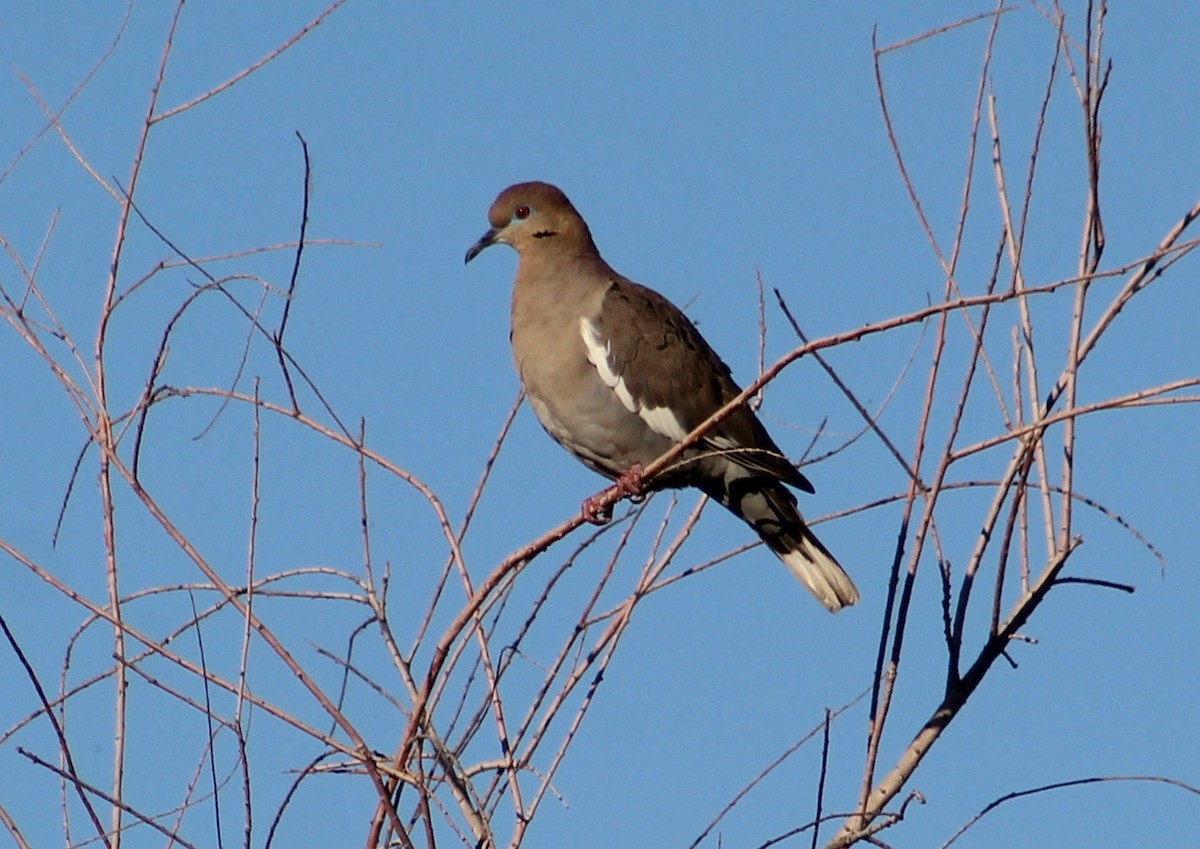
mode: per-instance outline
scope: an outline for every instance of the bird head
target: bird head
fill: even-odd
[[[494,244],[507,244],[522,253],[528,250],[594,247],[586,224],[563,192],[553,185],[542,182],[526,182],[513,185],[501,192],[489,209],[488,218],[491,226],[484,234],[466,253],[465,262],[469,262],[482,251]]]

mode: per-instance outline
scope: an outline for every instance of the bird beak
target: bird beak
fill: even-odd
[[[466,252],[464,263],[468,263],[485,249],[496,243],[497,237],[500,232],[498,228],[492,227]]]

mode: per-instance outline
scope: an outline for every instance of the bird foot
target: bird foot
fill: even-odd
[[[618,500],[623,497],[628,497],[633,503],[641,503],[646,497],[642,465],[638,462],[618,478],[614,484],[597,495],[586,498],[581,505],[581,515],[584,520],[592,524],[601,525],[607,524],[612,519],[613,505],[609,499]]]
[[[635,463],[614,483],[614,487],[622,496],[629,497],[635,504],[644,501],[646,496],[643,475],[643,466],[639,463]]]
[[[584,520],[595,525],[604,525],[611,521],[613,509],[611,503],[603,503],[606,495],[614,488],[610,487],[598,495],[586,498],[581,505],[581,515]]]

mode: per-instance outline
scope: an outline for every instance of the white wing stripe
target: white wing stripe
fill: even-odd
[[[639,411],[640,417],[656,432],[677,442],[682,441],[689,431],[682,426],[672,411],[665,407],[654,408],[643,406]]]
[[[653,431],[676,441],[682,440],[689,432],[682,425],[672,410],[666,407],[653,407],[645,406],[632,396],[623,378],[614,372],[610,361],[611,344],[602,337],[591,320],[585,317],[580,318],[580,330],[588,361],[595,367],[600,378],[608,387],[612,388],[624,407],[632,413],[636,413]]]
[[[589,319],[583,316],[580,320],[580,330],[587,354],[587,359],[596,369],[603,382],[609,387],[613,389],[624,406],[631,412],[638,412],[640,405],[631,395],[622,377],[614,373],[609,359],[611,348],[609,343],[601,338],[594,325]]]

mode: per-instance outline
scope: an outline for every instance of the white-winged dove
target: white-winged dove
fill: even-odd
[[[615,480],[627,482],[740,392],[729,369],[680,310],[661,295],[618,274],[600,256],[586,223],[561,190],[544,182],[526,182],[504,189],[488,211],[491,228],[466,252],[466,263],[492,244],[508,244],[520,254],[511,303],[511,341],[517,368],[534,412],[549,435],[596,472]],[[786,484],[812,494],[813,486],[784,456],[752,410],[744,404],[681,457],[680,462],[646,483],[650,489],[695,486],[749,524],[802,583],[832,612],[860,599],[853,581],[805,523]]]

